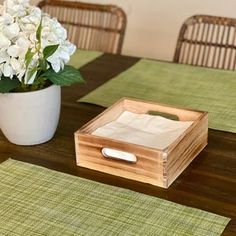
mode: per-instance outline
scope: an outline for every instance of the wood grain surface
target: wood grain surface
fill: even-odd
[[[165,199],[188,206],[194,207],[211,212],[232,218],[232,219],[222,235],[229,236],[236,235],[236,134],[211,130],[209,132],[208,145],[168,189],[157,187],[151,185],[129,180],[76,166],[74,138],[74,132],[79,128],[104,110],[104,108],[92,105],[75,102],[79,98],[131,66],[139,60],[135,58],[106,54],[83,67],[80,71],[87,81],[85,85],[76,85],[69,87],[63,88],[62,95],[62,109],[60,122],[55,137],[50,141],[41,145],[27,147],[25,146],[19,146],[9,143],[4,136],[0,133],[0,162],[10,158],[46,167],[55,170],[112,185],[118,186]]]
[[[99,171],[130,179],[147,183],[157,186],[168,188],[171,184],[203,149],[207,145],[208,133],[208,113],[180,108],[173,106],[140,100],[127,98],[122,98],[97,116],[77,131],[75,133],[75,142],[77,165]],[[173,143],[163,150],[156,148],[151,148],[126,142],[121,140],[116,140],[106,137],[100,137],[92,134],[96,129],[116,120],[124,111],[133,112],[137,114],[146,114],[150,111],[156,111],[177,116],[180,121],[193,121],[192,125],[181,134]],[[137,157],[137,163],[129,163],[122,161],[113,160],[105,158],[102,149],[109,148],[126,152],[131,153]]]

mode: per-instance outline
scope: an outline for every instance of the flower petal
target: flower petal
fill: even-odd
[[[21,48],[20,47],[16,45],[13,45],[11,46],[7,49],[7,54],[8,52],[9,56],[14,57],[16,58],[17,56],[18,58],[21,52]]]
[[[61,67],[61,65],[60,60],[55,60],[55,61],[51,63],[51,65],[54,71],[57,73],[60,71]]]
[[[10,46],[11,45],[11,41],[5,36],[1,33],[0,34],[0,50],[2,48],[6,48]]]
[[[2,51],[0,51],[0,63],[2,63],[10,60],[10,56],[8,54],[6,50]]]
[[[13,76],[13,69],[10,65],[9,63],[5,63],[3,66],[3,71],[2,71],[4,76],[7,77],[8,77],[12,78]]]
[[[14,23],[8,26],[4,27],[4,30],[3,31],[6,36],[10,39],[12,39],[18,35],[20,31],[19,25],[16,23]]]
[[[11,58],[10,61],[10,63],[12,67],[16,72],[17,73],[21,70],[21,66],[20,62],[16,59],[15,58]]]

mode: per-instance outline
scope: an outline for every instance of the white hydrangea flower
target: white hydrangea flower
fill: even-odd
[[[3,5],[5,9],[4,10],[11,15],[15,17],[21,17],[27,14],[27,9],[28,11],[30,7],[29,2],[28,0],[6,0]]]
[[[75,52],[76,48],[75,45],[72,44],[68,42],[69,43],[65,43],[59,46],[57,50],[54,54],[47,58],[47,61],[51,63],[52,67],[55,72],[59,72],[62,68],[63,69],[65,64],[69,62],[70,56],[71,55]],[[67,44],[71,44],[69,46],[65,45]]]
[[[54,54],[47,58],[48,63],[55,72],[58,72],[63,69],[65,64],[69,61],[70,57],[74,52],[76,48],[75,46],[67,40],[67,32],[56,19],[52,19],[49,15],[42,13],[40,9],[29,4],[29,0],[6,0],[0,8],[0,76],[3,76],[11,78],[16,77],[21,81],[22,81],[26,84],[32,84],[36,76],[35,68],[39,67],[39,61],[43,56],[43,51],[45,47],[52,45],[58,45],[58,47]],[[34,55],[30,63],[27,68],[25,57],[29,49]],[[38,42],[36,35],[37,30],[40,24],[42,21],[41,43]]]
[[[44,48],[47,46],[52,45],[59,44],[59,46],[56,52],[48,58],[47,57],[47,61],[51,63],[52,67],[55,72],[59,72],[60,70],[64,68],[64,64],[68,63],[69,60],[71,55],[75,52],[76,48],[73,44],[66,40],[67,36],[67,32],[66,31],[56,19],[52,19],[48,16],[45,16],[43,19],[42,41],[42,47]]]

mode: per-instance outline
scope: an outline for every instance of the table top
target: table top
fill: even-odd
[[[62,89],[62,103],[61,116],[58,128],[54,138],[50,141],[44,144],[33,146],[19,146],[9,143],[1,132],[0,135],[0,162],[10,158],[46,167],[55,170],[112,185],[121,187],[165,199],[188,206],[197,208],[228,217],[232,219],[222,235],[236,235],[236,134],[209,129],[209,136],[208,145],[196,158],[168,189],[166,189],[130,180],[83,168],[76,166],[74,139],[74,132],[87,122],[104,110],[104,108],[94,105],[75,102],[81,97],[133,65],[139,60],[138,58],[116,55],[105,54],[84,66],[80,69],[81,73],[87,82],[83,85],[77,84]]]

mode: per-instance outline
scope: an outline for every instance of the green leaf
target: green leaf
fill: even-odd
[[[52,55],[54,54],[54,53],[57,49],[59,45],[60,44],[56,45],[51,45],[44,48],[43,53],[44,58],[46,59]]]
[[[32,60],[32,59],[34,55],[29,47],[25,56],[25,60],[26,66],[27,69],[29,65]]]
[[[41,71],[46,71],[47,69],[47,62],[44,58],[40,58],[42,59],[39,59],[39,67],[43,70]]]
[[[4,77],[3,76],[0,80],[0,93],[7,93],[16,88],[19,86],[20,86],[20,82],[19,80],[14,78],[12,79]]]
[[[42,25],[42,19],[41,17],[40,23],[37,29],[36,34],[36,39],[38,40],[39,44],[41,43],[41,39]]]
[[[48,79],[41,77],[37,77],[39,78],[36,78],[31,86],[31,91],[39,90],[40,89],[44,88],[45,84],[47,84],[48,81],[50,85],[51,82],[47,80]]]
[[[32,69],[27,71],[27,81],[26,82],[28,82],[31,78],[37,71],[37,67],[36,67],[32,68]],[[26,84],[27,84],[28,83],[26,83]]]
[[[66,65],[63,70],[57,73],[50,69],[43,74],[42,73],[42,77],[44,77],[51,81],[54,84],[62,86],[68,86],[72,84],[77,82],[79,83],[83,83],[84,81],[79,71],[73,67],[68,65]]]

